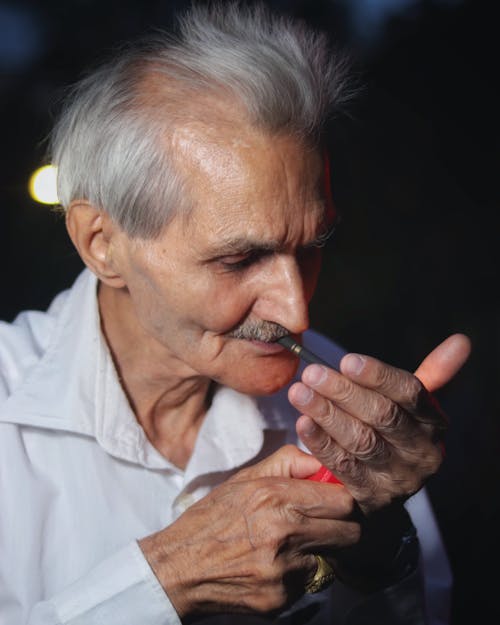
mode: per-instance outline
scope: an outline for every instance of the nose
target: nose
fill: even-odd
[[[259,289],[252,312],[261,319],[274,322],[283,326],[295,334],[300,334],[309,328],[309,315],[308,304],[312,293],[308,293],[300,268],[295,257],[287,254],[276,254],[271,262],[260,277]]]

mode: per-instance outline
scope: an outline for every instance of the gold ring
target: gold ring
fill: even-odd
[[[317,564],[317,570],[312,580],[305,586],[305,592],[310,594],[320,592],[330,585],[331,585],[334,580],[334,571],[328,562],[320,555],[314,554]]]

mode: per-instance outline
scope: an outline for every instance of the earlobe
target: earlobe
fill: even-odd
[[[108,215],[85,200],[76,200],[71,203],[66,213],[66,225],[69,236],[83,261],[92,272],[104,283],[115,288],[125,287],[125,282],[111,261],[111,250],[115,233],[117,229]]]

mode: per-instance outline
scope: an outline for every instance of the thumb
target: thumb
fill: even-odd
[[[471,341],[466,335],[458,333],[450,336],[427,355],[415,372],[415,376],[419,378],[428,391],[433,392],[437,390],[450,381],[466,362],[469,357],[471,350]]]
[[[251,479],[255,479],[263,477],[280,477],[302,479],[308,477],[317,471],[321,467],[321,463],[312,455],[302,451],[293,445],[289,444],[284,446],[260,462],[250,467],[244,469],[235,474],[231,479],[235,481]]]

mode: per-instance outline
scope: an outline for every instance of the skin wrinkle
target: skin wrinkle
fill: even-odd
[[[200,135],[205,134],[212,142],[212,150],[216,141],[219,145],[218,156],[223,156],[224,148],[220,139],[220,130],[225,130],[226,141],[235,148],[251,148],[251,143],[246,142],[240,137],[234,139],[234,134],[240,133],[240,127],[251,123],[247,109],[237,95],[222,86],[207,87],[206,93],[201,93],[172,76],[166,82],[163,70],[151,63],[139,78],[134,98],[135,107],[142,112],[149,124],[155,121],[161,134],[161,143],[167,152],[174,154],[177,149],[182,158],[172,158],[170,165],[181,180],[190,184],[183,184],[182,197],[176,198],[179,205],[168,208],[172,217],[179,216],[185,224],[190,220],[192,211],[192,197],[187,198],[191,187],[191,182],[185,174],[183,156],[192,157],[190,144],[197,143],[200,151],[206,158],[199,158],[199,165],[205,168],[212,154],[199,142],[196,129],[200,127]]]
[[[308,306],[315,289],[320,265],[319,252],[304,249],[322,235],[332,205],[321,152],[294,137],[264,132],[251,127],[230,101],[221,101],[211,110],[212,100],[184,100],[178,112],[161,105],[164,94],[146,90],[147,108],[157,129],[172,124],[158,135],[159,167],[148,172],[162,186],[161,166],[177,166],[188,193],[190,211],[179,212],[147,245],[135,245],[115,230],[110,248],[113,266],[124,288],[106,285],[98,292],[106,335],[138,420],[156,449],[179,467],[185,467],[192,453],[195,437],[204,418],[211,379],[249,395],[268,394],[285,387],[299,366],[295,357],[279,347],[262,344],[287,328],[299,337],[309,326]],[[280,472],[273,470],[272,458],[247,470],[247,485],[226,481],[190,507],[177,520],[160,531],[163,546],[155,572],[182,621],[213,603],[212,611],[222,613],[230,603],[253,612],[285,607],[288,575],[300,569],[311,577],[316,569],[312,553],[328,552],[336,565],[344,547],[352,544],[353,520],[326,484],[305,483],[311,460],[299,460],[299,449],[277,452],[288,463],[291,453],[302,468],[291,472],[276,486]],[[357,447],[348,418],[361,419],[373,409],[384,411],[373,391],[373,377],[350,371],[343,372],[357,387],[344,394],[335,424],[345,415],[344,424],[304,437],[299,416],[296,431],[312,452],[328,450],[313,463],[348,468],[342,487],[347,498],[353,494],[364,512],[418,487],[428,462],[429,474],[437,465],[432,446],[419,439],[420,455],[414,460],[395,450],[389,470],[379,477],[372,461],[362,462],[340,446],[336,438],[341,432],[350,447]],[[399,373],[384,374],[381,388],[394,402],[399,388],[407,391]],[[327,381],[319,390],[325,401],[336,401],[334,392]],[[148,535],[140,544],[147,558],[155,541]],[[320,419],[312,401],[304,419]],[[233,582],[244,577],[244,586]],[[233,418],[242,418],[236,409]]]
[[[368,428],[360,428],[360,431],[355,439],[356,443],[351,451],[360,461],[368,460],[375,462],[383,462],[387,460],[389,452],[383,439],[377,436],[377,434],[372,430]]]
[[[184,129],[176,128],[175,155],[190,182],[192,207],[189,219],[172,219],[158,238],[150,240],[130,240],[123,232],[115,231],[112,237],[114,267],[124,280],[127,289],[111,289],[104,285],[100,291],[106,332],[111,344],[121,342],[115,350],[124,385],[133,399],[139,420],[153,444],[171,460],[172,449],[182,449],[184,437],[188,442],[182,465],[186,462],[201,421],[208,380],[214,380],[251,395],[273,393],[290,381],[298,366],[296,358],[285,350],[268,354],[252,343],[256,340],[272,341],[285,333],[285,328],[300,335],[308,326],[308,305],[316,286],[320,263],[319,251],[313,249],[302,255],[302,247],[316,240],[324,230],[326,204],[322,156],[291,137],[267,135],[239,121],[238,141],[233,141],[233,123],[223,125],[215,136],[210,124],[190,124]],[[233,260],[220,255],[220,241],[238,240],[270,247],[270,251],[240,272],[225,263]],[[152,355],[146,362],[141,352],[134,369],[134,345],[141,345],[142,352]],[[119,319],[126,341],[112,329]],[[183,390],[192,403],[182,412]],[[167,426],[173,418],[176,427]]]

